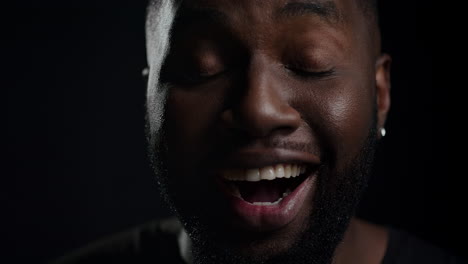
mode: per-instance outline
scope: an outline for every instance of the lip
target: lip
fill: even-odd
[[[314,194],[314,187],[317,175],[317,168],[320,163],[320,159],[313,154],[281,149],[275,149],[270,151],[254,150],[246,151],[239,155],[228,160],[231,168],[259,168],[273,165],[281,163],[286,164],[304,164],[308,166],[306,173],[306,178],[300,185],[295,188],[293,192],[286,197],[277,204],[271,205],[254,205],[238,197],[234,196],[228,191],[228,187],[225,180],[218,176],[216,180],[227,201],[229,213],[233,216],[233,223],[243,229],[256,232],[274,231],[282,228],[286,226],[294,220],[305,205],[305,201]]]

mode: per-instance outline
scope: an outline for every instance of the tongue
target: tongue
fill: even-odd
[[[275,180],[271,181],[249,182],[242,182],[238,184],[240,194],[244,200],[251,203],[258,202],[274,202],[281,198],[286,189],[284,185],[280,184]]]

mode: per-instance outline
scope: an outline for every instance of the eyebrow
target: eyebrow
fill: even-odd
[[[228,18],[226,14],[213,8],[205,7],[201,8],[195,7],[185,7],[180,10],[177,14],[175,20],[176,25],[182,27],[190,26],[198,22],[204,22],[215,23],[223,25],[227,25],[228,21]]]
[[[296,1],[288,3],[282,8],[279,10],[278,17],[285,17],[289,18],[292,17],[310,15],[314,15],[319,17],[327,22],[334,24],[341,20],[341,16],[336,5],[333,1],[328,0],[324,1],[314,0],[304,0],[300,1]]]
[[[277,11],[276,16],[278,18],[290,18],[298,16],[303,16],[312,15],[317,16],[327,22],[333,24],[335,24],[342,18],[335,3],[331,0],[300,0],[298,1],[291,1]],[[187,6],[180,9],[176,16],[175,22],[177,26],[184,28],[198,22],[205,22],[217,24],[224,26],[227,26],[229,20],[228,15],[214,8],[206,7]]]

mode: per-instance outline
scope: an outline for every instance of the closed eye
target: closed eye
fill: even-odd
[[[225,73],[226,72],[225,70],[214,73],[199,73],[187,74],[182,76],[183,81],[188,82],[192,84],[199,84],[201,83],[210,81],[219,77]]]
[[[164,72],[161,77],[162,82],[166,82],[174,84],[191,85],[195,85],[204,83],[215,79],[227,72],[225,70],[214,73],[201,73],[197,71],[192,71],[184,72],[186,71],[176,72],[170,72],[172,73]]]
[[[321,79],[333,76],[335,73],[335,69],[333,68],[329,70],[321,71],[314,71],[304,70],[299,68],[287,66],[285,66],[286,69],[295,75],[302,78],[313,79]]]

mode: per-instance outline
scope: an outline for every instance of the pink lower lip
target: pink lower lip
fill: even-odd
[[[313,185],[313,182],[315,175],[310,175],[290,194],[277,204],[273,205],[255,205],[245,201],[241,198],[230,195],[227,195],[228,203],[237,223],[242,227],[254,231],[271,231],[279,229],[287,225],[295,219],[301,208]]]

